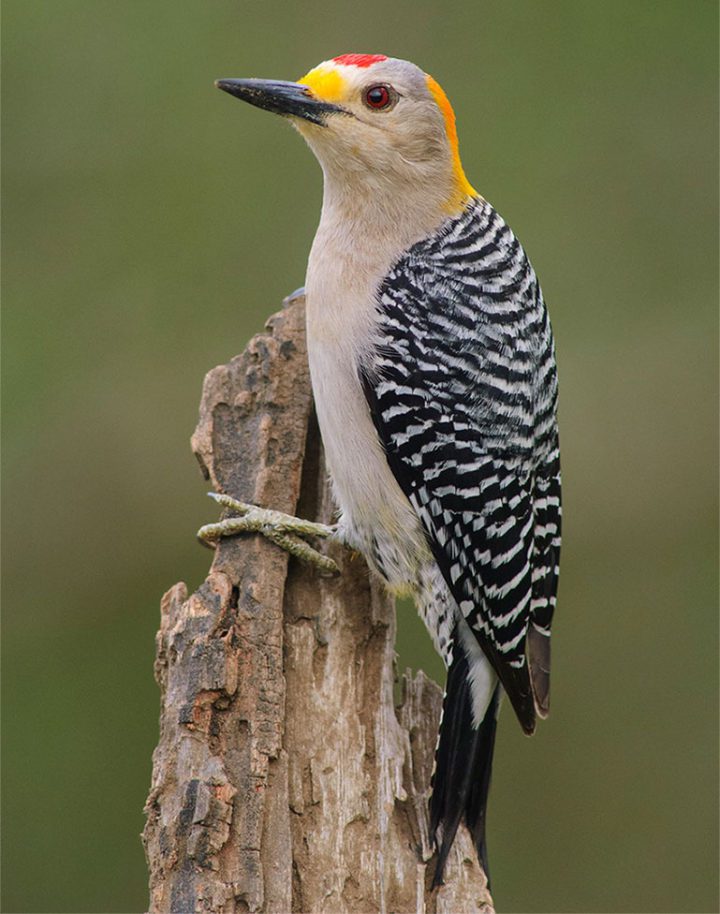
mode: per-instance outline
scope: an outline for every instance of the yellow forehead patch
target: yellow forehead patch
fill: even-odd
[[[455,212],[462,209],[467,197],[477,196],[477,193],[466,178],[460,159],[455,115],[451,105],[443,89],[431,76],[426,75],[427,86],[444,117],[446,132],[452,153],[455,184],[454,193],[447,205],[448,211]]]
[[[337,102],[344,98],[346,91],[346,82],[335,67],[329,64],[320,64],[305,75],[297,82],[310,88],[316,97],[328,102]]]

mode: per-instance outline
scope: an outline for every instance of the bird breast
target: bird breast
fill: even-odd
[[[419,562],[426,559],[428,551],[418,518],[394,477],[372,421],[359,376],[359,365],[372,346],[376,312],[375,291],[389,266],[356,258],[349,262],[344,248],[324,232],[321,224],[310,257],[306,282],[308,357],[317,416],[334,493],[341,512],[341,529],[349,544],[364,554],[394,589],[406,589],[415,578]],[[379,553],[384,557],[381,566],[372,558]]]

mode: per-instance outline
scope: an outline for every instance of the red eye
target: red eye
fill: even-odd
[[[382,109],[388,107],[391,101],[391,97],[389,87],[384,85],[375,85],[366,90],[365,97],[365,101],[368,106],[374,109]]]

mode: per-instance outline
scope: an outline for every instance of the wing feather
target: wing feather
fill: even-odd
[[[519,242],[489,203],[478,200],[432,238],[418,243],[399,259],[381,286],[378,296],[376,347],[361,371],[366,398],[392,471],[423,522],[436,561],[458,605],[498,675],[526,732],[534,730],[535,712],[547,714],[549,687],[549,632],[555,600],[560,537],[560,482],[556,419],[557,384],[552,333],[536,277]]]

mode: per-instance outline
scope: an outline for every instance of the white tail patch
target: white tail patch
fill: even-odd
[[[495,686],[497,682],[497,677],[466,620],[458,615],[456,621],[462,647],[468,661],[472,700],[473,727],[479,728],[482,723],[491,700]]]

